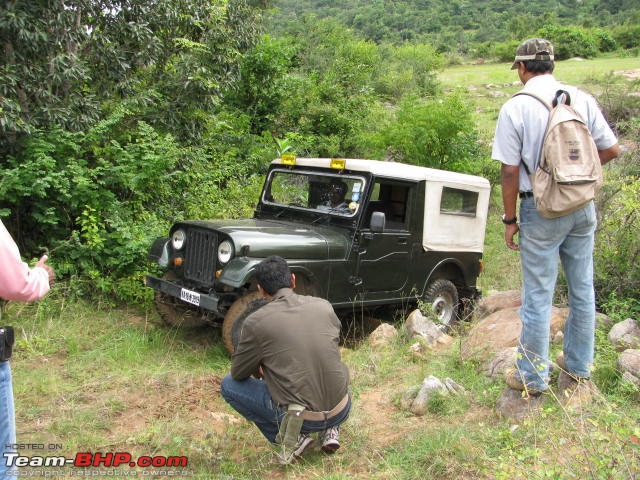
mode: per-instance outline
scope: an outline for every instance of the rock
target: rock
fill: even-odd
[[[417,337],[424,342],[427,347],[432,347],[436,345],[448,345],[453,342],[453,338],[442,331],[434,322],[430,320],[421,313],[417,308],[408,317],[405,323],[405,329],[409,337]]]
[[[398,333],[397,329],[391,325],[387,323],[381,323],[369,336],[369,341],[373,348],[383,347],[389,345],[392,339],[396,337]]]
[[[558,331],[552,338],[552,343],[557,344],[563,344],[564,340],[564,332],[562,331]]]
[[[521,292],[518,290],[512,290],[489,295],[489,296],[481,298],[478,302],[476,309],[476,317],[480,320],[497,311],[507,308],[517,307],[521,305]]]
[[[542,406],[544,394],[537,397],[523,397],[523,392],[506,387],[497,402],[497,409],[500,414],[508,418],[515,420],[521,420],[534,415],[539,411]]]
[[[423,360],[425,359],[426,348],[423,342],[419,341],[411,345],[408,349],[409,353],[414,357],[418,359]]]
[[[620,351],[627,349],[636,349],[640,348],[640,325],[633,319],[629,318],[614,325],[611,329],[608,336],[609,341]]]
[[[513,367],[516,361],[517,347],[509,347],[500,351],[487,363],[485,365],[483,373],[493,379],[501,378],[503,376],[506,369]]]
[[[413,402],[417,396],[422,386],[423,385],[415,385],[406,391],[405,391],[400,399],[400,405],[403,410],[409,410]]]
[[[429,399],[438,394],[446,394],[448,391],[446,387],[437,377],[431,375],[424,380],[420,389],[411,405],[411,411],[418,416],[424,415],[426,412]]]
[[[463,342],[461,348],[461,355],[464,360],[474,359],[482,363],[486,362],[499,351],[506,348],[517,346],[520,336],[522,326],[517,307],[496,311],[473,326],[467,337]],[[563,328],[569,310],[565,308],[552,307],[551,318],[550,339]]]
[[[628,382],[640,387],[640,378],[634,376],[628,372],[624,372],[621,377],[622,381],[624,382]]]
[[[623,378],[633,383],[638,386],[640,386],[640,349],[627,349],[620,354],[617,361],[618,368],[623,372]]]
[[[454,395],[465,393],[466,393],[466,389],[462,386],[450,378],[446,377],[444,381],[444,384],[448,392]]]

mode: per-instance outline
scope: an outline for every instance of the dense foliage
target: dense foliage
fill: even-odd
[[[250,216],[268,161],[286,151],[300,155],[378,158],[475,173],[483,170],[488,154],[474,124],[472,106],[461,92],[442,92],[435,75],[455,53],[511,60],[516,43],[534,28],[553,39],[562,39],[559,56],[589,56],[621,48],[637,48],[639,35],[637,7],[631,2],[522,2],[360,1],[335,2],[244,0],[8,0],[0,9],[0,178],[0,215],[29,259],[48,249],[59,276],[81,278],[88,288],[81,292],[108,292],[127,300],[140,301],[147,246],[177,219]],[[636,115],[618,103],[609,106],[628,121]],[[270,7],[268,19],[263,25],[264,10]]]
[[[498,55],[503,44],[527,38],[540,29],[562,27],[576,32],[576,36],[587,36],[589,42],[602,43],[601,48],[637,48],[639,44],[640,5],[634,0],[550,0],[512,1],[488,0],[473,1],[465,0],[388,0],[382,1],[360,0],[349,0],[338,2],[323,0],[274,0],[273,4],[277,9],[271,18],[273,30],[284,30],[309,15],[321,18],[334,18],[364,38],[379,43],[401,44],[406,42],[432,44],[439,51],[454,56],[458,54],[480,57],[492,57]],[[580,40],[570,56],[580,55],[589,57]],[[547,36],[554,41],[562,39],[546,31]],[[508,48],[509,56],[514,48]]]

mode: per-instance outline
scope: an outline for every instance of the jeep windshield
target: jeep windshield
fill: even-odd
[[[351,217],[356,215],[360,207],[365,186],[365,178],[351,175],[327,175],[316,172],[299,170],[273,169],[264,188],[262,202],[269,205],[286,208],[300,209],[333,215]]]

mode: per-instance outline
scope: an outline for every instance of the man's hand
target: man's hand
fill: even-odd
[[[45,263],[48,261],[48,255],[44,254],[38,261],[35,265],[35,267],[39,267],[44,269],[47,271],[49,278],[49,285],[53,284],[55,277],[55,273],[53,269]]]
[[[519,246],[514,240],[515,235],[519,232],[519,227],[517,223],[509,225],[505,225],[505,242],[508,248],[515,250],[519,250]]]
[[[263,379],[264,377],[264,373],[262,367],[263,366],[259,366],[257,371],[253,374],[253,377],[259,379]]]

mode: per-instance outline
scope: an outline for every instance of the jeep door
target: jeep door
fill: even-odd
[[[355,276],[358,280],[358,290],[365,294],[365,298],[385,298],[391,295],[381,295],[385,292],[394,293],[393,297],[398,297],[399,293],[407,284],[411,264],[415,249],[419,242],[418,236],[412,231],[410,223],[411,210],[415,204],[415,184],[387,180],[377,179],[373,185],[368,205],[362,219],[359,249],[355,263],[356,269]],[[374,211],[385,213],[385,229],[381,232],[373,232],[370,227],[371,216]]]

